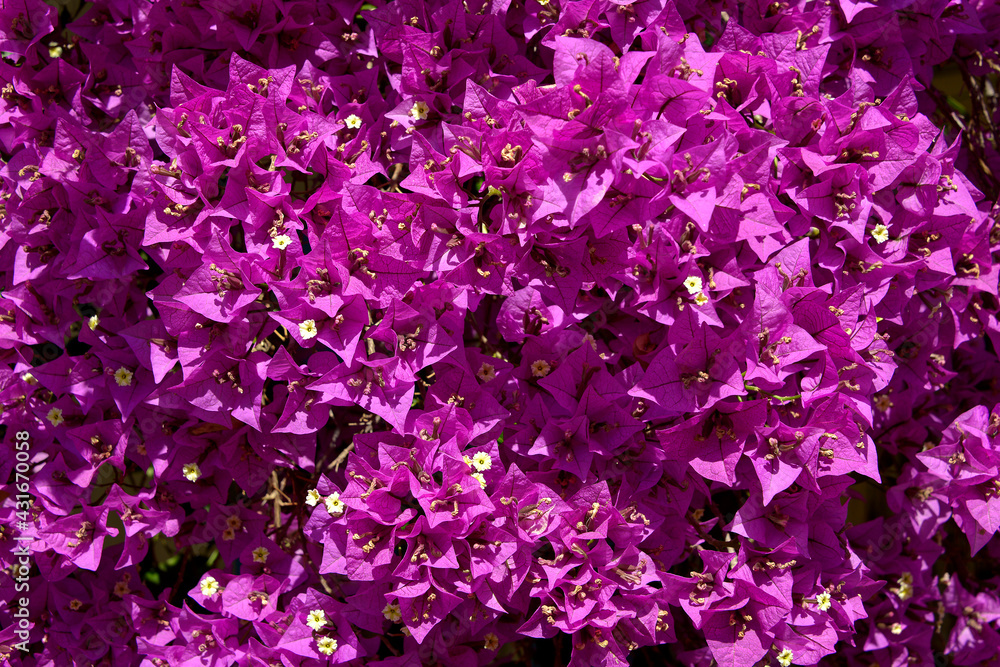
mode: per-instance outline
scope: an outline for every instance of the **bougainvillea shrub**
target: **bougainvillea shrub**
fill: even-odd
[[[13,665],[197,666],[440,665],[983,665],[995,660],[1000,638],[1000,365],[997,111],[1000,7],[994,0],[394,0],[204,0],[98,0],[94,3],[5,0],[0,5],[0,505],[0,653]]]

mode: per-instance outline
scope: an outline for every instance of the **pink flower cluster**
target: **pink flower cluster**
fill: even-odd
[[[574,667],[640,665],[984,665],[1000,641],[1000,374],[1000,230],[996,197],[1000,5],[989,0],[371,0],[97,0],[90,4],[13,0],[0,7],[0,363],[0,563],[0,655],[22,665],[228,666],[569,664]],[[20,534],[31,536],[30,650],[20,651],[13,606]],[[30,433],[31,504],[15,500],[15,431]],[[938,85],[949,70],[965,78],[971,110]]]

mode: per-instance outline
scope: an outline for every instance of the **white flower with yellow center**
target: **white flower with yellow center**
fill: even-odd
[[[121,387],[131,386],[133,374],[130,370],[124,367],[120,367],[114,374],[115,382]]]
[[[272,240],[273,247],[279,250],[284,250],[290,245],[292,241],[291,237],[285,234],[281,234],[274,237]]]
[[[871,233],[876,242],[880,244],[889,240],[889,231],[886,225],[882,223],[878,223],[874,228]]]
[[[789,649],[785,648],[777,655],[777,659],[779,664],[783,667],[790,667],[794,658],[793,652]]]
[[[221,588],[218,581],[213,576],[207,576],[200,581],[200,590],[201,594],[207,597],[212,598],[219,592]]]
[[[355,114],[351,114],[344,121],[347,128],[352,129],[358,129],[362,126],[362,121],[360,117]]]
[[[316,337],[318,330],[315,320],[309,319],[299,324],[299,331],[302,338],[307,340]]]
[[[416,101],[409,112],[410,116],[418,120],[423,120],[428,119],[429,107],[424,101]]]
[[[338,492],[334,492],[325,499],[325,505],[330,515],[335,516],[342,514],[344,511],[345,507],[344,503],[340,500]]]
[[[701,278],[697,276],[689,276],[683,283],[688,292],[693,295],[702,291],[703,287],[703,283]]]
[[[91,331],[94,331],[100,323],[99,317],[96,314],[91,316],[88,320],[88,325]]]
[[[332,655],[337,650],[338,644],[335,638],[328,637],[321,637],[317,639],[317,650],[325,655]]]
[[[819,610],[824,612],[829,610],[832,605],[832,601],[831,596],[829,592],[823,592],[816,596],[816,604]]]
[[[477,471],[482,472],[490,469],[492,465],[492,460],[490,455],[485,452],[477,452],[472,458],[472,462]]]
[[[397,623],[401,621],[402,616],[400,606],[398,602],[387,603],[382,612],[384,617],[392,623]]]
[[[323,501],[323,496],[315,489],[310,489],[306,494],[305,503],[310,506],[315,506]]]
[[[253,562],[262,564],[266,563],[269,555],[269,551],[266,547],[260,546],[252,551]]]
[[[52,407],[48,412],[46,417],[47,419],[53,427],[57,427],[65,421],[62,410],[56,407]]]
[[[895,635],[901,634],[904,628],[902,624],[896,621],[890,628],[891,633]]]
[[[904,572],[901,577],[897,581],[898,587],[890,590],[894,593],[903,601],[907,600],[912,597],[914,591],[912,574],[908,572]]]
[[[697,305],[702,306],[706,304],[710,301],[710,298],[702,291],[695,296],[694,300]]]
[[[532,374],[535,377],[545,377],[550,373],[551,367],[549,363],[544,360],[540,359],[531,364]]]
[[[192,482],[196,482],[202,474],[200,468],[197,463],[192,462],[184,465],[182,469],[182,472],[185,478]]]
[[[479,472],[475,472],[470,475],[478,481],[482,489],[485,489],[487,484],[484,476]]]
[[[477,373],[477,377],[484,382],[489,382],[496,377],[495,368],[493,365],[484,361]]]
[[[306,623],[313,631],[319,631],[329,622],[323,609],[316,609],[311,611],[308,615]]]

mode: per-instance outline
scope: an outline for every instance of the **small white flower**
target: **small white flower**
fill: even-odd
[[[266,547],[260,546],[252,551],[253,561],[256,563],[266,563],[269,555],[269,551]]]
[[[485,489],[487,484],[484,476],[479,472],[475,472],[470,475],[478,481],[482,489]]]
[[[895,635],[901,634],[904,628],[902,624],[896,621],[890,628],[891,633]]]
[[[544,360],[540,359],[531,364],[532,373],[534,377],[545,377],[550,373],[551,367],[549,363]]]
[[[88,325],[91,331],[96,329],[100,322],[99,318],[96,314],[91,316],[88,320]]]
[[[321,637],[317,639],[317,649],[325,655],[332,655],[337,650],[338,644],[335,638],[328,637]]]
[[[317,631],[324,627],[328,622],[325,611],[321,609],[316,609],[309,612],[306,623],[312,630]]]
[[[201,470],[197,463],[192,462],[184,465],[182,471],[185,478],[192,482],[196,482],[201,476]]]
[[[823,592],[816,596],[816,604],[819,610],[824,611],[828,611],[832,605],[831,596],[829,592]]]
[[[391,622],[396,623],[400,622],[402,617],[400,606],[398,602],[391,602],[386,605],[382,611],[384,617]]]
[[[292,241],[291,237],[285,234],[281,234],[274,237],[272,240],[273,247],[279,250],[283,250],[289,246]]]
[[[779,664],[783,667],[790,667],[794,658],[793,652],[789,649],[785,648],[778,654],[777,659]]]
[[[344,121],[347,128],[354,129],[358,129],[362,126],[362,121],[360,117],[355,114],[351,114]]]
[[[703,286],[702,279],[697,276],[689,276],[684,282],[684,286],[691,295],[697,294],[702,291]]]
[[[889,231],[886,225],[882,223],[878,223],[872,231],[871,234],[877,243],[883,243],[889,240]]]
[[[482,472],[491,468],[492,464],[491,456],[485,452],[477,452],[472,458],[472,462],[477,471]]]
[[[409,113],[414,118],[418,120],[424,120],[428,118],[429,107],[424,101],[416,101],[414,104]]]
[[[323,496],[315,489],[310,489],[306,494],[306,504],[310,506],[315,506],[319,504],[319,502],[323,501]]]
[[[210,598],[215,596],[221,588],[218,581],[213,576],[206,576],[200,583],[200,590],[203,595]]]
[[[695,303],[700,306],[704,305],[710,301],[709,297],[702,291],[697,294],[694,299]]]
[[[299,330],[300,334],[303,339],[310,339],[315,337],[318,333],[318,329],[314,320],[310,319],[299,324]]]
[[[132,382],[133,374],[131,371],[124,367],[120,367],[114,374],[115,382],[121,387],[130,386]]]
[[[897,580],[898,588],[889,589],[898,596],[901,600],[905,601],[912,597],[914,591],[912,574],[908,572],[904,572],[901,577]]]
[[[495,368],[493,365],[486,362],[483,362],[480,368],[477,372],[477,377],[484,382],[488,382],[496,377]]]
[[[330,515],[335,516],[342,514],[344,511],[345,507],[344,503],[340,500],[338,492],[334,492],[325,499],[325,505]]]
[[[61,424],[65,421],[62,410],[56,407],[52,407],[49,411],[46,417],[53,427],[59,426]]]

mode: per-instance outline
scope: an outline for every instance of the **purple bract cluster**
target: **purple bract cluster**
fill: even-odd
[[[371,0],[98,0],[93,3],[4,0],[0,13],[0,418],[0,522],[0,652],[19,665],[261,666],[562,664],[653,665],[982,665],[995,658],[1000,638],[1000,372],[1000,234],[996,190],[1000,8],[994,0]],[[20,533],[30,535],[30,639],[22,644],[14,611]],[[15,497],[16,432],[30,434],[30,503]],[[968,109],[940,83],[951,71],[965,78]]]

